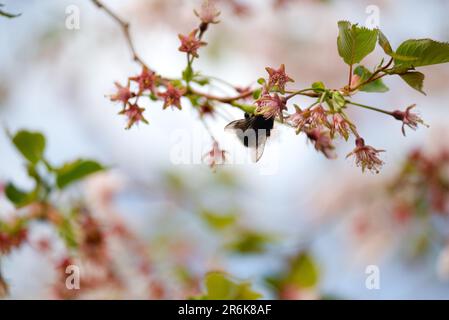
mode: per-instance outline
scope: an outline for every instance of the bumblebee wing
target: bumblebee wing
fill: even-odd
[[[256,137],[257,137],[255,145],[251,146],[249,146],[251,154],[251,158],[253,162],[258,162],[261,157],[262,157],[267,139],[268,135],[266,133],[265,135],[265,130],[259,130],[259,132]]]
[[[251,125],[252,121],[249,117],[249,119],[242,119],[233,121],[226,125],[224,129],[227,130],[239,130],[246,131]]]
[[[246,119],[236,120],[232,122],[225,126],[225,131],[230,131],[234,132],[239,140],[244,146],[248,147],[248,139],[246,138],[247,134],[245,132],[251,127],[254,120],[253,118],[248,118]]]
[[[243,145],[249,149],[251,160],[255,162],[259,161],[263,154],[267,138],[270,134],[270,130],[273,125],[266,127],[265,121],[262,125],[257,117],[252,116],[245,119],[237,120],[230,122],[225,128],[226,131],[233,131],[236,135],[239,140]]]

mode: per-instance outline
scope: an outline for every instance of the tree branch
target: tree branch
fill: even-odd
[[[233,102],[237,100],[246,98],[252,95],[254,91],[250,90],[248,91],[236,96],[232,97],[220,97],[213,95],[199,92],[191,88],[190,87],[190,92],[197,95],[201,96],[207,99],[212,100],[218,101],[224,103],[229,103]]]
[[[120,25],[125,36],[126,41],[130,50],[134,61],[138,63],[143,67],[149,69],[145,62],[141,59],[136,50],[129,31],[130,27],[130,24],[126,21],[121,18],[114,12],[108,7],[103,4],[100,0],[91,0],[93,4],[97,6],[98,8],[102,10]]]

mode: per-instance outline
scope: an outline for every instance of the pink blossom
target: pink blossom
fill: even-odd
[[[309,124],[309,120],[310,112],[309,110],[304,110],[304,111],[298,106],[296,105],[294,106],[296,111],[295,113],[288,116],[287,119],[292,126],[297,129],[296,130],[297,134],[301,131]]]
[[[145,110],[144,108],[140,108],[137,104],[129,104],[127,108],[119,113],[124,115],[128,117],[128,122],[126,128],[126,129],[130,129],[134,124],[140,122],[140,121],[145,123],[148,124],[148,121],[144,118],[143,113]]]
[[[215,19],[220,15],[220,11],[218,10],[217,9],[215,5],[215,1],[211,0],[204,0],[202,3],[199,11],[195,10],[194,11],[195,15],[200,19],[203,24],[215,24],[219,23],[219,21]]]
[[[327,116],[327,112],[320,103],[319,105],[310,110],[310,114],[309,125],[312,128],[317,128],[323,126],[330,128],[331,126],[328,120]]]
[[[170,106],[174,106],[181,110],[182,109],[180,101],[181,97],[185,94],[186,90],[185,88],[179,89],[175,87],[170,83],[168,83],[166,92],[161,93],[157,94],[164,99],[164,102],[163,109],[165,109]]]
[[[334,150],[335,148],[333,144],[332,145],[332,140],[329,131],[325,130],[321,130],[320,128],[316,128],[306,132],[307,136],[314,144],[316,150],[323,153],[326,157],[330,159],[334,159],[336,158],[336,154]]]
[[[221,165],[225,163],[226,159],[226,151],[221,149],[220,148],[218,142],[214,141],[212,148],[212,149],[203,156],[203,160],[208,164],[210,168],[214,169],[217,165]]]
[[[379,173],[381,167],[384,163],[378,156],[379,152],[384,152],[384,150],[378,150],[372,147],[365,144],[363,138],[356,138],[356,148],[352,152],[348,154],[346,158],[355,155],[355,161],[357,166],[361,167],[363,172],[367,169],[375,173]]]
[[[356,88],[361,82],[361,77],[359,75],[355,74],[353,74],[351,79],[350,88]]]
[[[129,99],[130,99],[136,95],[132,92],[130,90],[129,86],[125,87],[121,85],[117,82],[116,82],[114,83],[117,88],[117,92],[114,94],[109,96],[112,102],[113,101],[117,101],[122,102],[125,106]]]
[[[393,117],[398,120],[402,121],[402,132],[405,137],[405,126],[409,126],[408,127],[413,130],[416,130],[419,124],[426,126],[427,126],[424,122],[421,117],[420,117],[415,113],[410,112],[412,111],[410,110],[417,106],[415,104],[406,108],[406,110],[404,111],[397,110],[392,112]]]
[[[345,140],[348,140],[350,132],[350,124],[341,114],[337,113],[335,114],[334,114],[332,118],[331,134],[332,138],[337,133],[341,135]]]
[[[271,94],[265,94],[256,101],[257,108],[256,109],[256,114],[263,115],[265,119],[269,119],[278,116],[283,122],[283,110],[287,110],[285,103],[285,99],[280,97],[278,94],[269,95]]]
[[[277,70],[269,67],[265,68],[269,75],[269,79],[268,83],[270,88],[276,86],[281,93],[285,93],[285,86],[287,82],[294,82],[294,80],[288,76],[285,72],[285,66],[283,63]]]
[[[201,118],[205,117],[207,115],[211,115],[209,116],[214,117],[215,113],[215,110],[213,106],[207,101],[200,105],[199,109],[199,113]]]
[[[8,294],[9,290],[8,286],[6,282],[0,272],[0,298],[5,298]]]
[[[195,29],[187,36],[180,34],[178,36],[181,42],[181,45],[178,50],[182,52],[185,52],[192,55],[194,57],[198,58],[199,56],[197,52],[198,49],[202,46],[206,45],[207,43],[200,40],[196,38],[196,35],[199,29]]]
[[[327,112],[320,104],[312,109],[308,109],[302,110],[297,106],[295,104],[296,113],[289,115],[288,119],[291,125],[297,129],[297,133],[304,130],[310,130],[316,128],[326,127],[332,129],[332,125],[329,122],[327,116]]]
[[[139,93],[141,93],[146,90],[150,90],[154,95],[155,91],[155,87],[157,82],[158,77],[155,72],[152,71],[145,67],[144,67],[140,75],[134,77],[130,77],[129,80],[137,82],[139,86]]]

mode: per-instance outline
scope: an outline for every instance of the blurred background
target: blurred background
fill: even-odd
[[[163,111],[159,103],[148,103],[146,115],[150,125],[142,124],[125,131],[126,120],[116,114],[120,109],[105,96],[115,92],[114,81],[122,82],[141,71],[133,61],[119,26],[88,0],[3,0],[5,11],[23,14],[16,19],[0,19],[0,117],[2,126],[12,132],[22,129],[41,131],[47,138],[46,158],[57,164],[79,157],[93,158],[112,168],[74,187],[60,201],[64,204],[81,202],[96,217],[108,240],[108,268],[88,272],[109,273],[106,282],[92,280],[79,298],[184,298],[201,293],[203,275],[210,270],[223,270],[239,280],[247,280],[266,298],[449,299],[449,248],[447,242],[449,194],[446,187],[438,191],[426,177],[416,175],[404,182],[399,178],[405,164],[417,151],[436,167],[444,182],[449,180],[448,160],[444,154],[447,146],[449,64],[424,68],[426,97],[411,89],[398,76],[385,79],[390,91],[384,94],[358,93],[357,101],[394,110],[416,103],[421,116],[431,126],[402,136],[399,124],[380,115],[354,110],[350,112],[368,144],[388,151],[382,155],[386,163],[380,174],[362,173],[345,155],[353,149],[352,142],[338,145],[338,160],[328,160],[316,152],[303,135],[296,136],[291,129],[278,126],[278,134],[267,143],[265,153],[276,152],[278,159],[274,174],[263,174],[264,158],[257,164],[225,165],[213,171],[205,164],[175,164],[171,157],[176,130],[205,131],[195,114],[185,104],[182,111],[168,109]],[[347,80],[347,67],[336,52],[337,20],[347,20],[364,24],[370,14],[366,8],[373,5],[379,9],[380,27],[395,47],[408,38],[430,38],[441,41],[449,41],[449,2],[441,0],[422,1],[268,0],[259,1],[221,0],[217,4],[221,12],[219,24],[211,26],[205,37],[209,45],[202,49],[194,67],[206,75],[213,75],[244,87],[265,76],[265,66],[276,67],[283,63],[299,89],[321,79],[329,87],[338,87]],[[157,72],[168,77],[178,77],[185,66],[185,55],[178,51],[178,33],[186,34],[198,23],[193,11],[201,2],[193,0],[103,0],[131,25],[131,31],[139,55]],[[28,242],[1,258],[1,272],[9,286],[10,298],[67,298],[56,289],[60,274],[60,262],[67,250],[52,226],[38,222],[28,229]],[[24,188],[31,185],[21,158],[3,131],[0,135],[0,182],[11,181]],[[420,199],[429,205],[398,210],[397,192],[391,187],[399,180],[407,186],[430,184]],[[66,29],[67,8],[71,4],[80,9],[80,29]],[[380,289],[368,290],[366,268],[371,265],[379,266]],[[218,138],[222,135],[226,119],[209,119],[210,128]],[[2,196],[0,214],[5,219],[15,214],[13,206]],[[365,64],[373,68],[383,53],[377,49]],[[201,155],[211,148],[206,134],[200,143]],[[228,110],[229,120],[242,118],[241,110]],[[307,98],[296,98],[296,104],[307,105]],[[437,191],[442,207],[432,203]],[[416,191],[410,191],[409,198],[417,199]]]

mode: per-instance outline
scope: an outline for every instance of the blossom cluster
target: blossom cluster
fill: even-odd
[[[217,96],[206,92],[202,89],[213,88],[213,81],[226,82],[214,77],[203,76],[193,68],[194,60],[199,58],[199,50],[208,44],[202,38],[210,25],[219,23],[220,12],[216,7],[216,1],[205,0],[199,10],[193,11],[200,21],[198,26],[188,33],[178,35],[180,43],[179,51],[187,55],[187,64],[180,78],[170,79],[159,75],[138,58],[142,68],[140,75],[129,77],[126,87],[116,83],[117,92],[110,96],[111,100],[122,103],[120,114],[126,116],[128,129],[138,122],[148,123],[144,115],[145,108],[139,105],[140,99],[147,97],[154,101],[161,101],[163,109],[171,107],[181,110],[183,105],[188,104],[197,110],[201,121],[205,123],[208,117],[218,115],[215,111],[217,105],[227,105],[233,108],[239,108],[247,114],[259,115],[270,121],[274,120],[294,128],[297,134],[303,133],[313,145],[315,149],[331,159],[336,157],[334,142],[338,137],[348,141],[350,137],[354,137],[355,147],[346,157],[355,157],[355,163],[364,171],[378,172],[384,163],[380,156],[383,150],[368,145],[358,131],[355,121],[348,116],[347,109],[355,107],[382,113],[402,123],[402,131],[405,136],[405,126],[415,131],[419,125],[426,125],[417,113],[412,112],[415,104],[403,110],[391,111],[361,104],[353,100],[353,96],[359,91],[384,92],[388,90],[381,78],[391,75],[421,77],[407,61],[422,59],[422,65],[446,62],[449,49],[441,53],[441,61],[430,60],[426,57],[405,57],[403,62],[398,59],[385,36],[379,29],[370,30],[353,25],[346,21],[339,21],[340,34],[338,40],[338,47],[340,55],[349,66],[349,83],[339,88],[327,88],[323,82],[314,82],[310,88],[300,89],[290,88],[295,80],[286,73],[286,67],[282,63],[278,68],[266,67],[267,77],[257,80],[261,87],[240,88],[227,83],[235,92],[235,96]],[[373,50],[377,39],[384,52],[391,57],[388,61],[384,60],[372,71],[360,64],[355,69],[354,66]],[[211,135],[212,149],[204,157],[211,167],[224,162],[225,154],[215,137]],[[290,102],[299,95],[314,99],[308,107],[302,107]],[[347,55],[345,49],[348,45],[352,47],[361,58],[356,61],[353,56]],[[370,39],[370,45],[351,40],[362,34]],[[430,46],[441,49],[441,43],[431,40]],[[413,88],[423,91],[421,85]],[[130,46],[135,56],[134,47]]]

